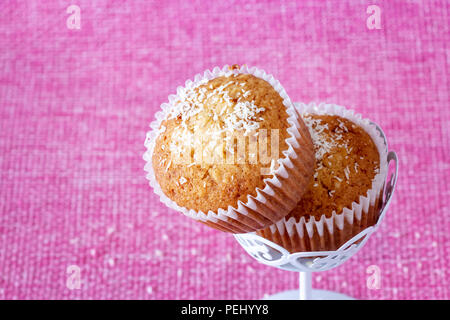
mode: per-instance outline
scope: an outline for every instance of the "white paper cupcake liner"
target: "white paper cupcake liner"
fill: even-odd
[[[152,164],[152,157],[156,139],[160,132],[161,123],[167,116],[177,96],[173,95],[169,96],[169,102],[161,105],[161,110],[155,114],[156,120],[150,124],[151,129],[147,134],[145,145],[147,149],[144,155],[146,176],[150,185],[163,203],[169,207],[189,217],[215,228],[226,232],[237,233],[251,232],[268,226],[285,217],[296,205],[299,199],[306,190],[309,180],[313,174],[314,164],[314,150],[309,132],[301,117],[300,120],[294,106],[280,82],[264,71],[254,67],[250,68],[246,66],[231,70],[228,65],[221,68],[216,67],[212,71],[208,70],[195,76],[193,81],[187,80],[184,87],[177,87],[177,94],[181,95],[186,91],[221,76],[229,76],[233,74],[251,74],[266,81],[276,90],[283,100],[288,116],[287,121],[290,126],[287,130],[290,136],[285,141],[288,147],[283,153],[284,157],[278,160],[279,167],[274,172],[274,176],[264,180],[266,186],[262,189],[256,188],[256,196],[248,195],[245,203],[239,200],[236,206],[230,206],[226,209],[220,209],[216,212],[210,211],[206,213],[182,207],[166,196],[161,189],[156,179]]]
[[[360,114],[355,114],[352,110],[348,110],[341,106],[330,104],[310,104],[296,103],[295,107],[299,114],[336,115],[347,119],[358,125],[369,134],[377,148],[380,156],[380,169],[372,181],[372,186],[365,195],[361,195],[358,201],[345,208],[340,213],[333,212],[331,217],[322,216],[318,221],[313,217],[307,219],[303,217],[297,222],[295,218],[283,219],[263,230],[257,231],[259,235],[282,246],[291,252],[335,250],[352,237],[364,229],[376,223],[380,211],[385,181],[388,172],[387,149],[385,141],[375,125],[368,120],[362,118]]]

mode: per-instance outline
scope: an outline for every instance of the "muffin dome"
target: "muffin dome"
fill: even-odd
[[[379,170],[380,158],[377,148],[369,135],[361,128],[347,119],[334,115],[322,115],[304,114],[303,118],[310,131],[314,144],[316,161],[315,172],[306,192],[295,209],[286,218],[294,217],[297,221],[302,216],[308,217],[313,216],[319,219],[323,215],[330,218],[333,212],[340,213],[345,207],[349,207],[353,202],[358,201],[359,195],[365,195],[372,186],[372,181]]]
[[[160,126],[164,129],[157,138],[152,160],[156,178],[164,193],[180,206],[203,212],[225,209],[229,206],[236,206],[238,201],[245,201],[248,195],[256,196],[256,188],[264,188],[264,179],[274,174],[263,175],[264,168],[276,169],[278,160],[287,148],[286,140],[289,136],[287,129],[289,125],[287,121],[288,115],[283,104],[283,100],[275,89],[267,82],[250,74],[233,74],[235,75],[218,77],[185,92],[174,101],[174,107]],[[261,160],[257,150],[249,150],[250,143],[259,143],[267,146],[268,151],[277,149],[275,153],[266,153],[267,158]],[[240,142],[245,149],[238,148]]]

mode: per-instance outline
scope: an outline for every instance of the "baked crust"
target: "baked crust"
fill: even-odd
[[[256,196],[256,188],[264,188],[264,179],[273,177],[270,173],[277,168],[276,160],[283,157],[283,151],[288,148],[285,140],[289,137],[287,115],[282,99],[276,90],[266,81],[249,74],[233,74],[235,75],[218,77],[196,87],[175,102],[175,107],[166,119],[161,123],[160,132],[155,144],[152,161],[156,179],[165,195],[182,207],[205,212],[211,211],[216,212],[219,208],[226,209],[230,206],[235,207],[239,200],[246,202],[248,195]],[[249,149],[250,142],[254,143],[256,139],[268,148],[266,153],[260,154]],[[244,152],[238,150],[237,139],[244,139],[246,148]],[[276,145],[272,145],[272,136],[277,134]],[[263,175],[261,170],[267,170],[270,166],[269,175]],[[271,152],[273,146],[279,151],[276,155]],[[267,136],[261,135],[261,128],[266,130]]]
[[[318,221],[322,215],[330,218],[334,210],[338,215],[346,207],[357,201],[361,195],[365,195],[372,186],[372,180],[378,172],[380,163],[380,157],[376,146],[369,135],[361,128],[349,120],[335,115],[317,115],[307,114],[303,116],[305,124],[308,126],[314,145],[316,159],[315,172],[306,192],[301,199],[296,207],[286,218],[294,217],[298,222],[303,215],[307,219],[313,215]]]

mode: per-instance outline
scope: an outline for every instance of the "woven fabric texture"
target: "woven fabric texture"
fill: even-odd
[[[246,64],[264,69],[280,80],[293,101],[336,103],[353,109],[381,125],[387,135],[390,148],[399,154],[400,170],[396,194],[382,226],[359,253],[339,268],[314,275],[313,286],[338,291],[360,299],[450,299],[449,267],[450,245],[450,196],[449,13],[449,1],[254,1],[0,1],[0,299],[255,299],[298,286],[298,275],[259,264],[246,254],[233,237],[197,223],[163,206],[148,185],[143,168],[144,139],[149,124],[162,103],[186,80],[207,69],[228,64]],[[369,4],[380,7],[381,29],[368,29]],[[80,29],[69,29],[71,13],[66,13],[70,3],[80,7]],[[378,290],[366,285],[373,265],[379,267],[381,283]],[[73,280],[79,270],[80,288]]]

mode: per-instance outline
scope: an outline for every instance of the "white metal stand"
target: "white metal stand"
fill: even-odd
[[[387,179],[384,193],[384,197],[379,219],[375,225],[364,230],[348,241],[335,251],[299,252],[292,254],[282,247],[266,239],[259,236],[254,233],[238,234],[234,235],[239,244],[254,258],[258,261],[264,264],[286,270],[299,272],[299,290],[293,290],[281,292],[268,297],[265,299],[286,300],[298,299],[303,300],[347,300],[352,298],[342,294],[324,290],[312,290],[312,272],[329,270],[342,264],[359,251],[365,244],[372,233],[376,231],[384,217],[390,203],[396,185],[398,169],[398,159],[395,152],[390,151],[387,158],[388,164],[392,161],[395,161],[395,170]],[[380,127],[376,126],[384,138],[387,147],[387,142],[384,134]]]
[[[325,290],[312,289],[312,272],[299,272],[299,290],[289,290],[277,293],[273,295],[264,298],[264,300],[353,300],[353,298],[343,294]]]

